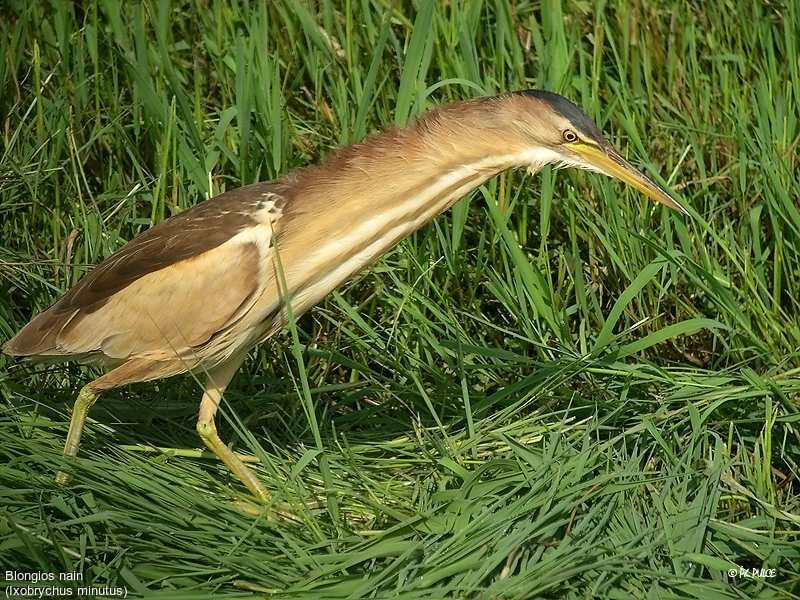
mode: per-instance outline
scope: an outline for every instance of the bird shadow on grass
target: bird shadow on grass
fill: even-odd
[[[485,449],[508,445],[503,436],[534,445],[551,433],[566,434],[575,423],[604,422],[592,434],[598,440],[638,421],[638,413],[655,414],[659,407],[642,405],[635,390],[621,394],[621,388],[608,386],[585,372],[571,371],[564,365],[531,363],[522,370],[515,365],[516,384],[471,391],[469,419],[458,377],[420,372],[421,386],[409,386],[404,374],[381,373],[354,383],[336,371],[338,361],[330,361],[328,374],[315,379],[323,384],[310,390],[321,433],[322,447],[317,447],[294,380],[288,372],[252,359],[244,366],[227,391],[217,420],[220,437],[238,452],[259,459],[253,468],[267,487],[282,497],[293,496],[324,506],[331,481],[321,476],[320,456],[325,455],[332,466],[334,495],[371,500],[370,514],[361,520],[385,517],[397,521],[397,514],[387,517],[400,504],[405,515],[413,514],[415,482],[429,478],[438,488],[463,485],[461,476],[448,479],[446,472],[464,464],[476,469],[496,454]],[[132,385],[103,395],[93,407],[77,462],[70,467],[75,473],[76,490],[93,489],[104,470],[113,472],[113,477],[132,477],[130,487],[139,489],[145,476],[148,488],[178,486],[188,493],[248,496],[243,487],[210,452],[204,451],[194,428],[202,389],[192,376],[181,376],[155,382]],[[15,387],[28,390],[10,403],[23,413],[35,414],[42,424],[42,439],[48,449],[27,466],[40,491],[58,491],[51,474],[68,464],[60,456],[74,394],[62,382],[88,379],[86,372],[40,372],[35,374],[47,384],[32,396],[17,370]],[[497,381],[504,381],[508,366],[497,366]],[[387,478],[383,488],[373,482]]]
[[[394,440],[419,438],[421,434],[446,437],[469,428],[461,391],[455,376],[452,381],[437,381],[426,387],[425,396],[402,381],[346,383],[311,389],[324,446],[331,449],[346,444],[389,448]],[[119,447],[132,451],[162,448],[180,451],[203,448],[194,428],[202,390],[193,376],[185,375],[159,381],[131,385],[102,395],[92,408],[79,455]],[[247,452],[233,422],[252,433],[265,451],[299,455],[315,444],[297,389],[291,378],[256,369],[256,365],[246,365],[226,392],[217,422],[221,438],[238,451]],[[72,405],[77,391],[55,382],[52,374],[37,393],[25,392],[9,401],[20,411],[30,411],[47,420],[47,427],[66,435]],[[520,415],[559,409],[568,410],[572,419],[589,417],[598,410],[597,393],[587,402],[569,385],[560,393],[550,388],[549,396],[534,406],[530,401],[520,408]],[[473,417],[478,420],[511,411],[505,418],[511,418],[525,391],[496,398],[490,389],[472,396]],[[28,368],[25,376],[15,375],[15,389],[25,390]],[[84,371],[67,377],[69,381],[88,380]]]

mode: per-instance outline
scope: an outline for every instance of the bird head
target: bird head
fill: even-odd
[[[514,112],[514,125],[525,138],[530,149],[530,166],[533,171],[547,164],[580,168],[595,171],[622,181],[638,190],[651,200],[683,213],[689,214],[669,193],[632,165],[606,140],[597,125],[577,106],[562,96],[551,92],[536,90],[530,90],[514,94],[511,100],[517,104],[518,110]]]

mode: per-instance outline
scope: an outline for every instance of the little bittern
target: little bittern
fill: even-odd
[[[221,194],[146,230],[98,265],[52,306],[37,316],[2,348],[6,353],[20,357],[90,361],[104,365],[106,372],[81,390],[75,402],[64,453],[75,456],[88,410],[101,392],[127,384],[192,372],[204,376],[204,391],[196,428],[205,445],[260,499],[268,498],[265,488],[217,434],[215,417],[222,395],[249,350],[275,333],[287,322],[287,303],[297,317],[357,272],[474,189],[501,172],[514,167],[527,167],[533,172],[548,164],[590,169],[624,181],[655,201],[686,213],[669,194],[636,169],[609,145],[596,125],[576,105],[554,93],[532,90],[439,106],[405,129],[393,129],[338,151],[320,165],[298,170],[273,181],[253,184]]]

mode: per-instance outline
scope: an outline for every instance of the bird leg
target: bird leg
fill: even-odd
[[[66,457],[73,457],[77,455],[81,437],[84,426],[89,410],[97,399],[97,395],[88,384],[81,389],[74,404],[68,433],[63,454]],[[63,471],[58,471],[56,475],[56,483],[59,485],[65,485],[70,482],[71,475]]]
[[[208,372],[208,377],[199,410],[198,420],[196,426],[197,431],[204,443],[253,494],[261,501],[269,500],[269,495],[264,487],[236,453],[231,450],[219,437],[215,424],[215,416],[223,393],[242,361],[233,360]]]

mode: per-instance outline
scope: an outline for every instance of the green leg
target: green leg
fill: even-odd
[[[73,457],[77,455],[81,437],[88,411],[97,399],[97,395],[91,390],[89,386],[85,386],[79,393],[74,405],[69,429],[65,445],[64,452],[64,457]],[[56,484],[63,485],[69,483],[71,477],[67,472],[59,471],[56,476]]]
[[[219,437],[215,423],[215,418],[223,393],[242,361],[244,357],[236,357],[228,363],[217,367],[209,372],[200,406],[196,428],[203,442],[251,492],[255,497],[264,502],[270,498],[267,491],[251,470],[247,468],[239,456],[229,448]]]
[[[243,461],[219,438],[212,415],[211,419],[205,419],[201,416],[197,423],[197,430],[203,442],[251,492],[258,499],[263,502],[268,501],[269,495],[264,486],[260,483],[251,470],[247,468]]]

